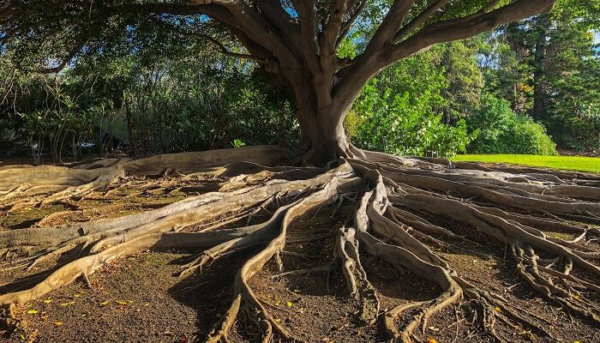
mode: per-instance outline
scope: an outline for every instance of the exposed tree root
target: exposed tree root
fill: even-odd
[[[220,151],[207,151],[153,156],[145,159],[113,161],[109,164],[97,163],[74,168],[48,166],[32,167],[6,168],[0,170],[0,208],[6,207],[10,208],[16,203],[15,199],[45,195],[45,199],[37,201],[40,205],[49,204],[68,198],[84,196],[92,191],[105,188],[120,178],[133,175],[152,175],[163,174],[168,170],[174,170],[178,172],[187,174],[209,168],[241,161],[247,161],[264,165],[271,165],[284,158],[284,150],[274,146],[261,146],[227,150],[227,154]],[[37,205],[30,203],[27,205]]]
[[[282,156],[276,148],[258,148],[152,158],[135,161],[109,161],[76,169],[46,167],[0,170],[1,206],[9,209],[31,197],[41,205],[64,199],[76,199],[93,191],[118,189],[118,182],[131,176],[164,174],[176,170],[176,177],[190,182],[217,179],[221,182],[217,191],[196,195],[163,207],[123,217],[49,227],[40,227],[0,232],[0,254],[5,261],[2,268],[35,268],[68,253],[78,252],[72,261],[55,267],[50,275],[30,288],[0,295],[0,330],[14,330],[18,324],[12,317],[9,306],[37,299],[81,277],[85,279],[102,265],[116,258],[149,249],[200,249],[199,254],[180,271],[181,278],[210,267],[212,262],[234,252],[245,250],[254,252],[235,275],[232,303],[207,337],[206,342],[227,341],[236,321],[242,313],[259,328],[264,342],[271,342],[275,336],[287,340],[300,340],[294,331],[274,318],[247,282],[272,259],[280,269],[276,277],[341,270],[349,292],[360,304],[360,319],[369,326],[380,320],[390,337],[401,342],[411,342],[423,336],[429,323],[435,315],[452,306],[461,306],[468,317],[466,321],[478,325],[480,331],[501,342],[508,340],[496,329],[499,324],[513,329],[524,328],[548,337],[554,337],[540,322],[551,324],[546,319],[508,302],[496,293],[467,281],[439,251],[486,249],[490,240],[505,248],[518,275],[536,292],[567,310],[600,324],[600,312],[598,308],[600,247],[597,227],[591,226],[600,216],[600,178],[586,175],[511,168],[495,170],[470,164],[453,164],[445,160],[404,158],[354,149],[354,159],[334,161],[324,168],[264,167],[260,164],[273,164]],[[337,231],[333,262],[315,268],[283,271],[283,262],[290,223],[325,205],[357,198],[355,216]],[[401,271],[407,271],[436,285],[439,292],[434,298],[402,304],[386,311],[381,311],[379,295],[361,261],[363,254],[380,258]],[[177,183],[161,180],[142,182],[129,179],[126,183],[143,191],[166,192],[177,187]],[[268,220],[255,224],[259,216],[269,215]],[[251,162],[232,163],[242,158]],[[457,226],[443,225],[453,221]]]

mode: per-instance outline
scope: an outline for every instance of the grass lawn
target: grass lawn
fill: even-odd
[[[574,170],[587,172],[600,173],[600,158],[564,156],[551,156],[523,155],[500,154],[496,155],[459,155],[451,159],[453,161],[478,162],[499,163],[503,163],[523,165],[538,167],[545,167],[564,170]]]

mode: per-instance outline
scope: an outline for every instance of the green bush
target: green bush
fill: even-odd
[[[63,156],[80,157],[83,143],[93,143],[98,152],[112,152],[115,147],[113,141],[121,144],[118,152],[125,151],[133,155],[144,155],[176,151],[217,149],[244,145],[278,144],[284,146],[295,146],[301,134],[286,92],[280,88],[271,87],[265,75],[255,72],[250,64],[221,58],[210,65],[202,59],[159,60],[149,64],[131,56],[113,60],[108,58],[97,61],[80,61],[76,68],[69,68],[57,75],[44,75],[33,73],[19,73],[11,90],[2,87],[9,82],[0,82],[0,94],[7,93],[9,101],[0,101],[0,145],[4,147],[0,154],[9,154],[16,150],[34,154],[35,162],[40,164],[42,155],[50,154],[55,162],[63,161]],[[11,72],[0,55],[0,80]],[[96,68],[101,61],[103,68]]]
[[[353,107],[353,111],[345,119],[345,128],[353,143],[364,149],[383,151],[399,155],[434,156],[450,157],[460,152],[464,152],[473,135],[469,134],[464,119],[456,120],[452,123],[445,122],[443,113],[440,109],[445,107],[446,101],[442,94],[447,86],[443,70],[438,70],[428,64],[421,64],[419,59],[413,58],[397,64],[374,79],[365,87]],[[428,70],[419,70],[427,67]]]
[[[477,138],[468,146],[468,152],[478,154],[497,154],[504,153],[546,155],[557,155],[556,145],[547,134],[544,126],[535,122],[529,117],[518,115],[511,110],[509,101],[496,98],[491,95],[483,95],[482,100],[482,106],[480,110],[467,117],[467,126],[471,132],[478,132]]]

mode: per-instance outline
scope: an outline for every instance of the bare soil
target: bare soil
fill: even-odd
[[[248,253],[237,253],[215,262],[201,272],[184,279],[175,276],[183,264],[194,256],[193,252],[175,251],[170,253],[147,252],[115,260],[90,277],[92,289],[80,280],[41,299],[18,307],[15,312],[24,328],[5,342],[189,342],[205,337],[231,302],[233,274],[242,264]],[[388,339],[381,325],[369,326],[357,320],[359,305],[349,294],[340,271],[334,271],[328,278],[326,273],[316,272],[304,275],[280,276],[275,263],[269,262],[264,270],[251,279],[250,285],[261,301],[284,326],[298,335],[297,339],[306,342],[382,342]],[[510,262],[503,260],[502,249],[486,251],[470,247],[477,255],[468,252],[438,251],[455,266],[464,277],[478,286],[502,294],[507,301],[539,316],[539,324],[551,331],[560,342],[600,342],[600,329],[590,322],[542,299],[516,275]],[[329,206],[302,219],[292,226],[286,251],[283,255],[285,271],[309,268],[330,263],[334,233],[353,212],[353,204],[348,204],[332,215],[336,206]],[[429,300],[440,292],[437,286],[408,272],[401,272],[380,259],[370,258],[362,262],[380,296],[383,312],[404,303]],[[437,342],[494,342],[492,338],[481,333],[465,319],[461,309],[453,306],[434,317],[420,337],[425,341],[433,339]],[[512,327],[504,323],[497,323],[497,332],[514,342],[554,342],[541,338],[532,328]],[[256,342],[259,338],[259,331],[247,316],[242,316],[230,336],[231,342]],[[306,242],[299,242],[311,235],[323,238]],[[115,206],[109,200],[105,206]]]

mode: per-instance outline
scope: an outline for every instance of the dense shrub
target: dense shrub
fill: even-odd
[[[224,59],[205,60],[187,59],[173,61],[157,60],[149,64],[132,57],[125,57],[117,60],[85,61],[56,75],[47,75],[19,73],[10,89],[2,89],[0,82],[0,94],[8,92],[5,101],[0,101],[0,130],[3,155],[14,155],[13,151],[32,152],[36,163],[41,161],[42,154],[51,156],[56,163],[68,155],[78,157],[82,146],[95,145],[96,151],[109,152],[120,146],[119,151],[140,155],[189,150],[204,150],[246,145],[276,144],[294,146],[299,139],[299,131],[288,96],[281,88],[272,87],[263,75],[253,73],[253,68],[241,62]],[[11,72],[10,68],[0,64],[0,76]]]
[[[553,137],[559,147],[566,148],[577,151],[596,153],[600,153],[600,116],[581,117],[579,116],[561,116],[553,116],[543,122],[549,131],[554,133]]]
[[[437,156],[452,156],[459,152],[464,152],[472,137],[467,131],[466,122],[461,119],[445,124],[443,110],[447,104],[443,93],[448,88],[444,70],[437,69],[435,65],[423,62],[422,58],[432,58],[429,55],[406,60],[385,71],[366,86],[353,106],[353,110],[346,120],[346,130],[353,142],[362,148],[387,152],[400,155]]]
[[[496,98],[490,95],[483,95],[482,100],[482,105],[481,109],[467,117],[467,125],[470,131],[478,131],[477,138],[468,145],[468,153],[488,154],[503,153],[549,155],[556,155],[556,145],[547,134],[544,126],[535,122],[529,117],[515,114],[511,109],[508,101]]]

